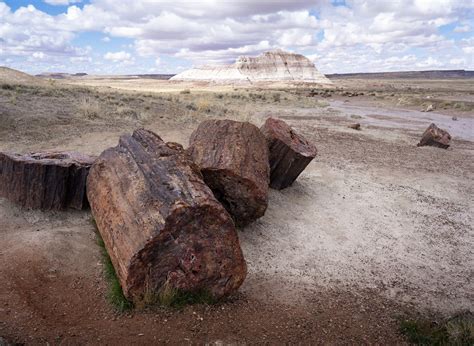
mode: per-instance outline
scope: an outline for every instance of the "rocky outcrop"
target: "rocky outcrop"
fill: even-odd
[[[272,81],[295,82],[301,82],[325,84],[332,84],[332,82],[317,70],[313,63],[307,58],[302,55],[293,53],[285,52],[281,50],[277,50],[264,53],[256,57],[249,57],[245,56],[239,57],[235,63],[230,65],[212,66],[205,66],[191,69],[183,72],[171,78],[171,80],[184,81],[203,81],[226,82],[265,82]]]

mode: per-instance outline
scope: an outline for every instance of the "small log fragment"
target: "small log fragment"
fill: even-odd
[[[140,128],[131,135],[122,136],[118,145],[103,152],[92,167],[87,182],[87,192],[93,215],[126,297],[137,303],[144,302],[168,289],[190,292],[206,291],[217,299],[234,292],[245,281],[246,267],[234,224],[229,214],[215,198],[212,192],[204,182],[198,168],[176,143],[166,144],[157,134]]]
[[[446,131],[437,127],[433,122],[424,132],[420,141],[416,146],[432,146],[441,148],[446,149],[450,146],[450,142],[451,138],[450,134]]]
[[[299,175],[317,154],[317,150],[315,146],[309,142],[301,135],[295,132],[287,123],[282,120],[273,118],[268,118],[265,123],[260,129],[266,138],[269,150],[269,157],[271,173],[270,174],[270,187],[280,190],[290,186],[296,180]]]
[[[0,153],[0,195],[21,206],[32,209],[53,210],[59,210],[68,208],[83,209],[88,206],[86,195],[86,181],[89,170],[95,158],[75,152],[43,152],[26,154]]]
[[[356,130],[360,130],[361,128],[361,127],[360,123],[356,123],[348,125],[349,128]]]
[[[269,167],[268,158],[268,151],[264,137],[257,127],[247,122],[240,122],[228,120],[208,120],[201,123],[197,129],[191,135],[188,152],[195,162],[200,168],[206,182],[216,197],[230,213],[238,226],[244,226],[264,215],[268,204]]]

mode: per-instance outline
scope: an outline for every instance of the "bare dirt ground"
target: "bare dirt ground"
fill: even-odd
[[[227,118],[250,121],[260,126],[269,115],[283,118],[315,143],[320,153],[293,186],[282,191],[271,191],[268,211],[263,218],[238,232],[249,269],[247,280],[237,295],[214,306],[195,305],[177,311],[160,308],[119,314],[107,301],[107,283],[104,279],[99,250],[89,212],[47,212],[23,210],[0,198],[0,336],[18,343],[90,344],[209,343],[401,344],[407,342],[399,332],[399,319],[417,316],[448,316],[462,310],[473,310],[474,233],[473,229],[474,201],[473,84],[462,80],[439,81],[373,80],[338,80],[335,87],[324,91],[307,89],[266,89],[239,87],[168,85],[162,81],[111,81],[82,78],[39,86],[2,82],[0,92],[0,149],[21,152],[48,149],[64,149],[96,154],[116,144],[120,135],[141,126],[154,130],[166,140],[187,144],[187,139],[200,120],[208,118]],[[422,132],[432,121],[447,129],[454,138],[448,150],[415,146]],[[361,132],[346,127],[353,122],[362,123]],[[422,112],[429,104],[435,105],[435,112]]]

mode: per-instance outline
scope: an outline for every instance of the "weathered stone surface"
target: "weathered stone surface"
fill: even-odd
[[[247,122],[240,122],[228,120],[209,120],[201,123],[191,136],[188,151],[196,164],[200,167],[205,181],[214,193],[216,197],[232,215],[237,225],[243,226],[264,215],[268,202],[269,167],[268,158],[268,152],[264,136],[257,127]]]
[[[44,152],[21,155],[12,153],[0,153],[0,195],[26,208],[48,210],[57,210],[69,208],[82,209],[88,206],[85,190],[87,175],[95,158],[75,152]]]
[[[171,78],[171,80],[186,81],[244,82],[252,83],[253,82],[278,81],[297,82],[305,82],[323,84],[332,84],[332,82],[317,70],[313,63],[307,58],[302,55],[278,50],[274,50],[262,54],[256,57],[249,57],[245,56],[239,57],[235,63],[230,65],[210,66],[203,66],[185,71]]]
[[[126,297],[136,302],[144,301],[146,296],[155,295],[164,287],[190,292],[206,290],[215,298],[220,298],[234,292],[245,281],[246,267],[233,221],[228,213],[215,198],[212,192],[204,182],[198,168],[185,154],[179,145],[174,143],[166,144],[154,133],[141,129],[130,135],[122,136],[117,147],[108,149],[101,154],[91,169],[87,183],[87,191],[93,215],[117,274]]]
[[[420,141],[417,146],[432,146],[446,149],[450,146],[450,142],[451,138],[450,134],[446,131],[437,127],[433,122],[424,132]]]
[[[269,159],[271,172],[270,175],[270,186],[275,189],[282,189],[291,185],[305,168],[313,159],[317,155],[317,150],[315,146],[309,142],[301,135],[295,132],[287,123],[282,120],[273,118],[268,118],[265,123],[260,129],[266,138],[269,150]]]

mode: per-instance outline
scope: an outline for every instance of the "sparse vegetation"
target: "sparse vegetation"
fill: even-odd
[[[105,244],[99,233],[94,219],[91,219],[96,231],[97,243],[99,246],[101,251],[104,274],[108,284],[108,292],[107,297],[109,301],[118,311],[123,312],[129,310],[133,308],[133,304],[125,298],[121,286],[110,258],[105,247]]]
[[[474,344],[474,315],[470,312],[463,312],[453,317],[441,322],[432,321],[419,319],[420,320],[405,320],[401,321],[400,328],[401,332],[406,336],[409,342],[418,345],[451,345],[468,346]]]

